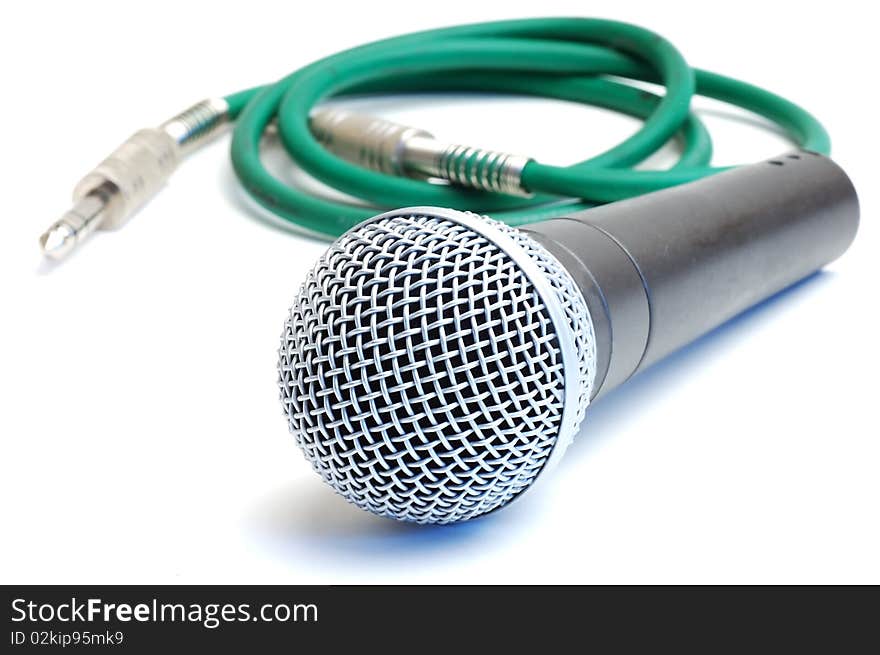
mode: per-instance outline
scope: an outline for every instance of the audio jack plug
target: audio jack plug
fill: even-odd
[[[421,179],[440,179],[459,186],[490,192],[529,198],[533,195],[523,184],[522,177],[525,166],[531,161],[530,157],[440,141],[427,131],[375,117],[322,106],[312,111],[309,118],[310,131],[326,149],[342,158],[366,168],[388,174]]]
[[[133,135],[80,181],[74,189],[74,203],[70,210],[48,228],[39,239],[41,250],[45,256],[54,260],[62,260],[81,242],[97,229],[114,229],[125,223],[138,209],[158,192],[176,168],[184,155],[219,132],[228,121],[228,104],[224,99],[210,98],[196,104],[155,128],[142,129]]]

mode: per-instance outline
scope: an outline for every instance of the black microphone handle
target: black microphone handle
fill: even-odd
[[[644,368],[752,306],[800,280],[840,256],[853,241],[859,222],[858,196],[846,174],[830,158],[799,150],[762,163],[740,167],[685,185],[526,226],[524,230],[542,244],[566,266],[584,293],[596,331],[598,362],[593,397],[604,394]]]

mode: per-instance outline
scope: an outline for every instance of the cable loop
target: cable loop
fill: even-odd
[[[380,211],[403,206],[431,205],[486,213],[513,226],[542,219],[557,213],[561,204],[571,211],[692,181],[724,169],[711,167],[712,143],[705,126],[689,107],[695,93],[731,103],[776,123],[801,147],[828,155],[831,145],[826,131],[812,115],[786,99],[744,82],[690,67],[672,44],[651,31],[626,23],[590,18],[543,18],[483,23],[420,32],[383,40],[341,52],[304,67],[275,83],[226,96],[230,117],[236,120],[231,151],[233,167],[244,187],[256,201],[291,224],[331,239]],[[535,194],[529,198],[444,185],[379,172],[348,162],[324,148],[309,129],[309,114],[314,107],[329,98],[357,94],[396,94],[452,91],[527,95],[581,102],[614,110],[645,120],[640,130],[610,150],[570,166],[554,166],[530,160],[521,168],[521,187]],[[324,184],[368,203],[369,207],[330,200],[285,184],[269,173],[260,161],[259,148],[262,135],[275,119],[283,145],[295,164]],[[634,170],[635,166],[676,136],[682,144],[679,161],[667,171]],[[663,84],[666,92],[661,96],[607,77],[611,76]],[[504,192],[517,190],[493,182],[490,186]],[[479,182],[475,169],[461,173]]]

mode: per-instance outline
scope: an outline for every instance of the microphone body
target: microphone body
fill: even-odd
[[[699,181],[530,225],[522,229],[561,261],[581,289],[590,311],[596,336],[598,362],[593,398],[608,392],[639,371],[743,311],[813,273],[842,254],[854,239],[859,220],[858,198],[850,181],[837,164],[825,157],[800,150],[762,163],[736,168]]]
[[[671,352],[838,258],[853,240],[858,224],[858,200],[847,175],[827,158],[803,150],[684,185],[516,229],[470,213],[429,207],[399,209],[368,219],[339,238],[312,269],[294,301],[282,333],[278,367],[281,402],[292,434],[319,475],[347,500],[376,514],[419,523],[450,523],[480,516],[512,502],[558,461],[578,431],[589,402]]]

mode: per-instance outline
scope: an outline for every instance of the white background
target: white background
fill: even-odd
[[[6,2],[0,18],[0,58],[3,62],[0,389],[0,582],[39,583],[646,582],[880,582],[880,450],[877,411],[877,202],[876,25],[869,3],[493,2],[154,2]],[[120,232],[99,234],[58,268],[41,263],[36,236],[64,210],[76,180],[136,128],[156,123],[196,100],[273,80],[314,59],[374,38],[447,24],[529,15],[597,15],[640,23],[670,38],[692,64],[768,87],[813,111],[832,132],[835,157],[851,175],[862,197],[862,229],[852,249],[826,272],[704,338],[591,407],[581,435],[551,479],[514,505],[483,520],[446,528],[414,527],[371,516],[337,498],[309,468],[287,430],[276,395],[275,357],[281,325],[299,282],[326,245],[275,229],[243,201],[227,159],[225,138],[185,162],[166,189]],[[636,121],[581,106],[538,100],[471,100],[371,102],[374,112],[424,127],[447,139],[531,154],[550,163],[571,163],[609,147],[636,129]],[[788,146],[783,138],[699,100],[717,147],[716,164],[746,162],[778,154]]]

